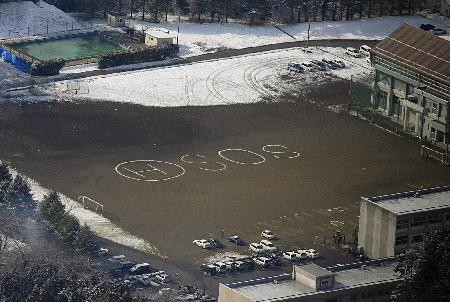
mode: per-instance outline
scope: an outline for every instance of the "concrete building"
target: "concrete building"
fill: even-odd
[[[412,191],[361,199],[360,210],[358,242],[360,246],[368,256],[372,258],[387,257],[393,256],[408,249],[422,244],[428,232],[432,230],[439,229],[450,228],[450,186],[445,186],[435,188]]]
[[[126,14],[122,13],[114,13],[112,12],[107,14],[107,24],[112,27],[125,27],[125,24]]]
[[[445,16],[446,17],[450,18],[450,0],[441,0],[441,15]]]
[[[371,49],[371,61],[375,71],[371,99],[372,105],[381,113],[402,127],[404,131],[418,137],[423,141],[427,141],[444,150],[448,150],[450,141],[450,41],[446,40],[407,24],[403,25]]]
[[[400,281],[393,269],[392,259],[380,259],[376,261],[370,261],[324,268],[314,264],[309,264],[298,266],[294,264],[292,274],[284,274],[271,277],[219,285],[219,295],[218,302],[263,302],[287,301],[292,302],[296,301],[323,302],[368,301],[374,302],[381,301],[390,301],[390,295],[394,286]]]
[[[145,44],[150,47],[156,47],[175,44],[174,43],[174,39],[176,38],[169,33],[170,32],[156,31],[147,31],[145,34]]]

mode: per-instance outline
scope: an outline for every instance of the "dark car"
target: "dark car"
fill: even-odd
[[[255,266],[255,263],[253,259],[251,258],[246,258],[241,260],[243,261],[245,265],[248,270],[254,270]]]
[[[435,28],[435,26],[431,24],[422,24],[420,25],[420,29],[421,29],[425,31],[429,31]]]
[[[228,241],[237,245],[245,245],[245,243],[239,236],[235,235],[230,237],[229,236]]]
[[[210,276],[212,275],[216,275],[217,273],[216,267],[214,265],[208,264],[202,264],[200,268],[203,273]]]
[[[320,71],[326,71],[327,69],[327,67],[325,63],[321,61],[317,60],[312,60],[311,63],[317,66]]]
[[[323,62],[331,69],[337,69],[341,67],[337,64],[337,63],[332,60],[324,58],[323,57],[322,62]]]
[[[271,260],[275,266],[281,266],[282,264],[282,259],[275,253],[270,252],[266,251],[265,250],[262,254],[262,256],[266,257],[270,259],[272,259]]]
[[[216,248],[222,248],[225,246],[217,239],[209,239],[208,241],[211,245],[212,246]]]

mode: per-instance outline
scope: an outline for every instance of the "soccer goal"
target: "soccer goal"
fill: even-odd
[[[66,82],[66,88],[65,93],[74,94],[78,95],[79,94],[89,94],[89,86],[87,82],[79,80],[70,80]]]
[[[88,209],[97,213],[103,216],[103,212],[104,208],[103,204],[100,203],[86,196],[79,196],[78,198],[78,202],[80,202],[83,206],[83,208]]]

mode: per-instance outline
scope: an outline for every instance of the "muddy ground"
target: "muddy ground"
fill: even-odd
[[[84,194],[103,204],[106,214],[121,226],[155,245],[168,262],[194,272],[207,257],[215,255],[218,251],[204,251],[192,244],[192,240],[214,236],[238,234],[247,242],[258,241],[261,230],[270,228],[281,237],[276,243],[283,249],[304,246],[312,246],[316,235],[329,241],[336,228],[342,229],[348,237],[358,218],[360,197],[450,183],[450,170],[420,157],[418,145],[409,139],[395,136],[349,115],[332,113],[316,104],[343,104],[347,102],[348,84],[344,81],[334,81],[324,86],[313,88],[295,98],[284,95],[282,103],[237,105],[206,107],[154,108],[118,103],[72,103],[0,104],[0,157],[10,161],[17,169],[45,186],[74,198]],[[319,247],[323,254],[331,257],[334,252],[325,245]],[[228,245],[225,250],[246,253],[246,249]],[[147,160],[139,162],[119,164],[136,160]],[[316,106],[306,100],[315,100]]]

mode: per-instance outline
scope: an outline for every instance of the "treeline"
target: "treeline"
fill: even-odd
[[[371,17],[387,15],[398,15],[413,14],[426,8],[436,11],[440,5],[440,0],[225,0],[100,0],[46,0],[51,3],[66,11],[76,11],[94,13],[98,11],[106,12],[108,11],[125,12],[132,16],[155,22],[166,19],[168,14],[185,15],[190,16],[193,21],[204,22],[228,22],[230,18],[236,19],[252,23],[256,21],[298,22],[330,20],[348,20],[356,18]]]
[[[67,212],[65,207],[57,193],[53,192],[44,197],[39,205],[37,216],[42,223],[61,240],[72,246],[81,253],[88,254],[95,254],[98,250],[98,245],[95,235],[87,225],[82,226],[77,218],[71,214]],[[8,165],[0,161],[0,208],[5,208],[9,210],[23,211],[24,210],[33,215],[36,208],[36,202],[33,198],[30,187],[24,178],[19,173],[14,179],[10,172]]]

